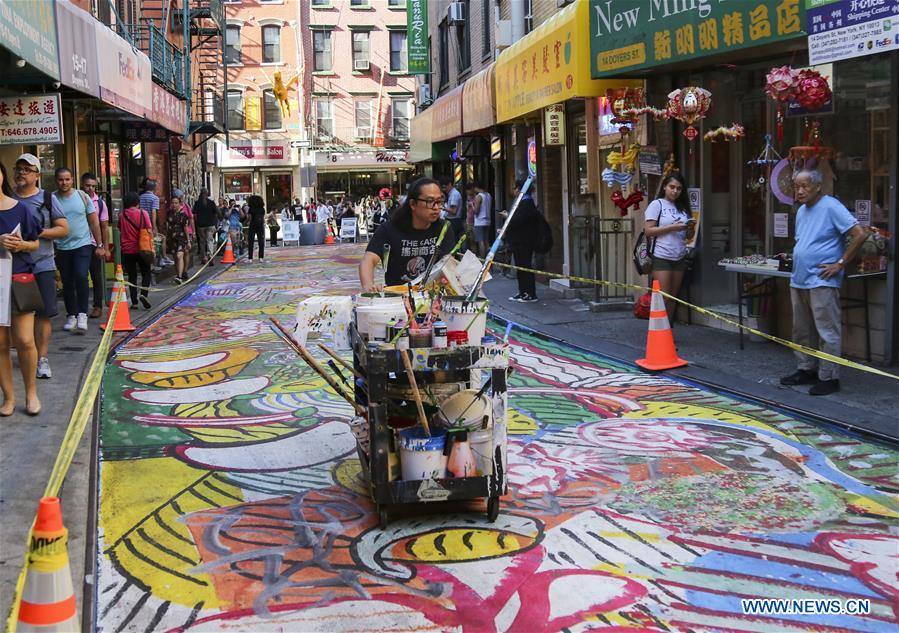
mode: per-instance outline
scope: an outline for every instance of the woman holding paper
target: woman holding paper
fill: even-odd
[[[10,323],[0,327],[0,388],[3,394],[3,402],[0,406],[0,416],[10,416],[14,412],[16,403],[12,377],[11,340],[15,343],[26,392],[25,413],[34,416],[41,412],[41,404],[37,396],[36,383],[37,353],[34,340],[34,307],[29,303],[40,299],[40,293],[33,275],[33,262],[30,254],[38,249],[40,228],[25,205],[14,198],[5,167],[0,163],[0,245],[3,258],[11,255],[11,270],[0,269],[6,279],[0,279],[0,285],[6,294],[0,304],[4,308],[0,314],[0,323]],[[9,321],[6,313],[9,308]]]

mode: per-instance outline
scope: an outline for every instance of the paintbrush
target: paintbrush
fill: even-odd
[[[440,247],[449,227],[449,221],[444,220],[442,227],[434,247],[434,251],[422,277],[421,278],[421,286],[422,288],[426,286],[432,269],[439,255]]]
[[[352,387],[353,386],[338,366],[333,360],[329,359],[327,362],[328,366],[334,371],[345,385]]]
[[[457,253],[461,248],[467,238],[467,234],[463,234],[458,240],[457,242],[448,255],[453,255]]]
[[[272,330],[277,334],[315,371],[320,375],[337,394],[351,404],[358,415],[364,415],[367,413],[365,409],[356,403],[353,396],[345,392],[343,388],[328,374],[317,360],[302,346],[297,342],[286,328],[282,325],[278,319],[274,317],[269,317],[272,324]]]
[[[475,395],[470,403],[463,410],[457,417],[453,425],[454,426],[459,425],[462,421],[467,410],[470,409],[473,404],[479,400],[490,386],[492,382],[492,377],[490,377]]]
[[[384,244],[383,248],[384,256],[382,261],[382,265],[385,272],[385,277],[387,270],[389,261],[390,251],[390,244]],[[382,286],[380,293],[381,298],[384,298],[384,290]],[[386,284],[386,278],[385,281]]]
[[[340,357],[336,352],[332,350],[327,346],[319,342],[318,347],[326,353],[338,363],[348,370],[352,372],[355,377],[364,379],[366,377],[360,372],[349,362]]]
[[[399,355],[402,357],[406,372],[411,386],[419,417],[419,421],[424,429],[427,436],[431,438],[431,434],[426,415],[425,415],[422,402],[421,395],[418,388],[410,358],[406,351],[399,351]]]

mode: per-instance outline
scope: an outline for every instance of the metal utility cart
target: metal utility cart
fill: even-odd
[[[364,375],[368,390],[367,399],[369,423],[369,453],[359,450],[363,471],[369,474],[371,492],[382,528],[387,526],[389,506],[445,501],[455,501],[485,498],[487,502],[487,517],[492,523],[499,515],[500,497],[506,494],[506,436],[507,376],[509,357],[507,346],[467,346],[448,349],[420,348],[410,350],[416,381],[420,384],[465,383],[464,388],[479,389],[483,372],[490,372],[492,386],[485,393],[493,408],[491,471],[481,476],[458,478],[451,477],[421,480],[402,480],[398,474],[399,453],[393,430],[388,424],[389,413],[398,397],[389,395],[389,385],[408,385],[404,363],[395,349],[371,350],[353,326],[352,335],[355,367]],[[366,401],[357,386],[357,398],[361,403]]]

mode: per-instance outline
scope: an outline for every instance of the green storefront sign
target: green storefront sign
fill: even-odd
[[[805,35],[805,0],[590,0],[590,38],[591,74],[593,78],[623,75],[631,71],[743,48],[758,46]]]
[[[0,44],[27,63],[54,79],[60,79],[60,73],[55,6],[54,0],[0,0]]]
[[[430,74],[430,55],[428,43],[428,11],[427,0],[407,0],[407,38],[408,72],[412,74]]]

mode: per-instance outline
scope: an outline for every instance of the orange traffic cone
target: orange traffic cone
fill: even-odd
[[[121,264],[117,268],[117,282],[112,294],[106,321],[100,325],[101,330],[105,330],[111,318],[115,303],[119,304],[114,325],[113,326],[113,332],[130,332],[136,329],[131,322],[130,315],[122,273]]]
[[[80,627],[67,551],[68,532],[63,524],[59,499],[55,497],[43,497],[40,502],[29,548],[25,582],[18,614],[17,631],[66,632],[79,631]]]
[[[224,255],[222,261],[223,264],[236,264],[231,239],[229,233],[225,247]]]
[[[327,245],[331,245],[335,244],[335,239],[333,234],[333,230],[329,222],[327,228],[325,244]]]
[[[678,357],[663,298],[660,292],[660,285],[658,280],[653,281],[646,351],[646,357],[635,361],[637,365],[645,369],[655,371],[665,370],[688,365],[687,361]]]

